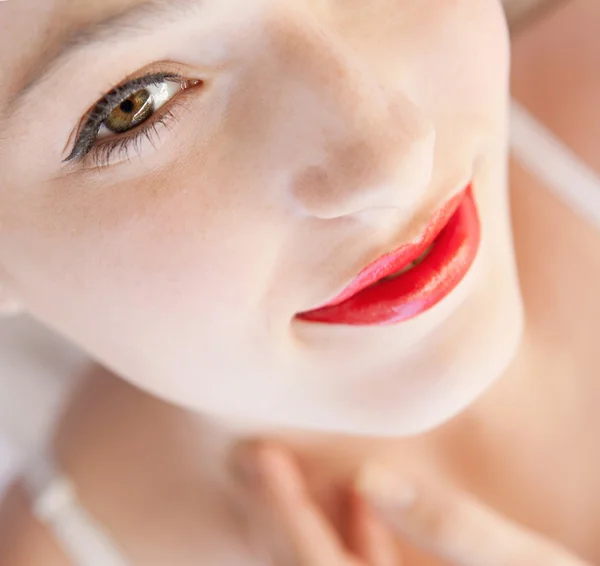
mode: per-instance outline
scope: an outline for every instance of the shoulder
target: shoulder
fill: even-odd
[[[38,522],[31,512],[28,498],[25,489],[17,482],[9,490],[0,502],[0,565],[5,566],[73,566],[64,555],[48,529]]]

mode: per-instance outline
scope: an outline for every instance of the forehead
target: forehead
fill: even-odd
[[[3,87],[0,91],[0,108],[18,91],[24,88],[42,69],[46,61],[58,53],[65,41],[89,24],[109,18],[113,15],[139,4],[143,4],[145,0],[86,0],[82,2],[78,0],[10,0],[0,3],[0,54],[0,75],[3,79]]]

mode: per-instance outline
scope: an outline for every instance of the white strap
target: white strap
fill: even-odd
[[[600,229],[600,177],[593,170],[583,163],[571,149],[557,139],[553,134],[530,115],[528,111],[514,100],[511,106],[511,124],[510,143],[515,155],[524,166],[577,213]]]
[[[65,477],[58,473],[48,456],[37,460],[25,475],[25,481],[32,498],[34,515],[42,522],[51,528],[58,541],[75,566],[128,566],[128,563],[122,556],[103,529],[86,511],[80,504],[73,484]]]
[[[6,438],[0,434],[0,503],[2,502],[4,493],[12,480],[16,467],[16,463],[15,452],[12,446]]]

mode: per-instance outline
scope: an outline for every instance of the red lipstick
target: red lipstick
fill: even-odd
[[[455,288],[468,272],[477,254],[480,241],[480,223],[471,185],[466,190],[449,200],[433,217],[417,241],[403,246],[379,258],[365,268],[335,299],[316,309],[296,315],[301,320],[320,323],[348,325],[381,325],[394,324],[413,318],[437,304]]]

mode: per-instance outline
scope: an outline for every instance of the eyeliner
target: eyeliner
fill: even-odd
[[[162,72],[148,75],[134,79],[121,86],[116,87],[104,96],[95,106],[78,136],[71,154],[62,162],[65,163],[74,160],[81,159],[90,151],[97,139],[98,133],[104,121],[109,117],[111,112],[121,103],[130,96],[146,87],[158,84],[166,80],[175,79],[182,79],[180,75],[172,73],[167,73]]]

